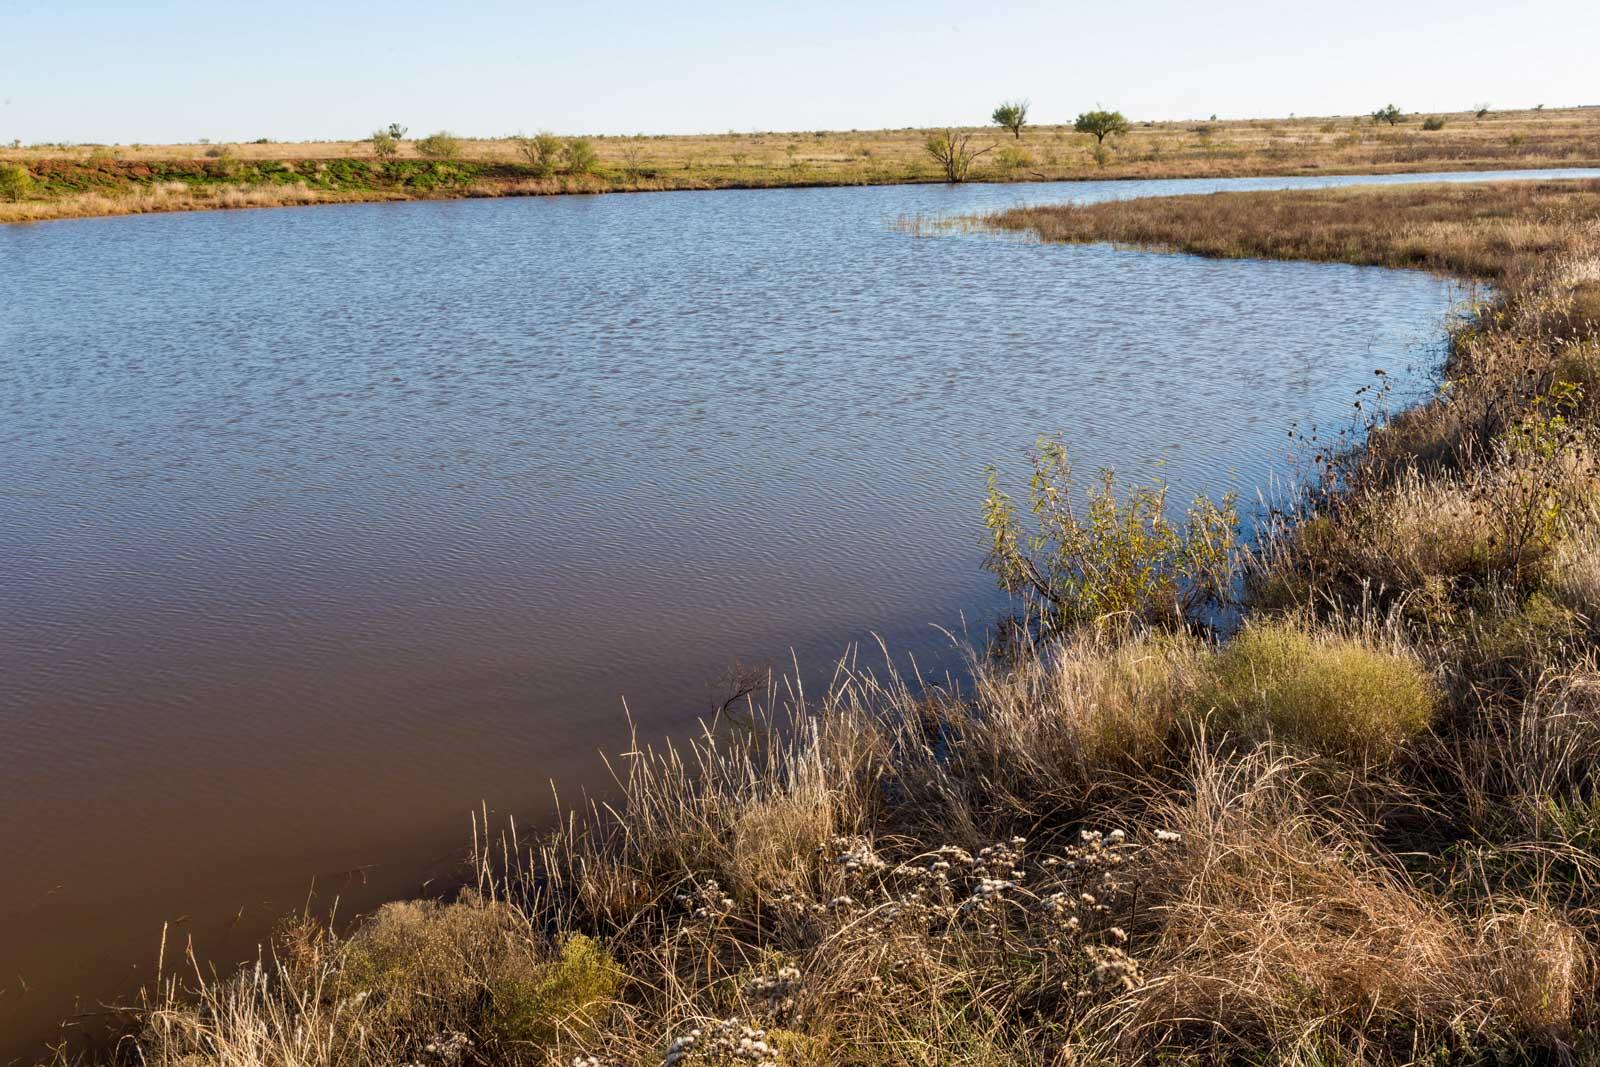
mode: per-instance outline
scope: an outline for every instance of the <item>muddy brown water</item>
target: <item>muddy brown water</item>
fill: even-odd
[[[978,505],[988,462],[1017,477],[1035,434],[1063,432],[1082,466],[1165,474],[1177,490],[1279,491],[1292,480],[1287,430],[1346,426],[1355,394],[1381,366],[1414,393],[1426,387],[1456,289],[1429,275],[1329,265],[1213,261],[965,234],[923,240],[891,225],[899,215],[967,213],[1012,203],[1317,183],[1281,180],[799,190],[401,204],[122,218],[0,228],[0,1057],[32,1054],[66,1016],[77,1034],[151,977],[164,922],[172,960],[188,938],[219,969],[253,956],[275,918],[312,900],[348,915],[455,877],[478,803],[537,824],[561,795],[606,785],[598,754],[627,744],[623,700],[645,734],[672,734],[706,711],[729,659],[826,671],[849,644],[879,635],[897,656],[937,672],[958,660],[935,626],[981,625],[1003,606],[980,564]]]

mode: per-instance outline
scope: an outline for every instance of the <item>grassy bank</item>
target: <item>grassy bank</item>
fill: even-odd
[[[0,194],[0,222],[181,210],[376,200],[684,189],[746,188],[942,182],[942,170],[925,149],[930,130],[908,130],[579,138],[588,149],[569,156],[564,138],[543,157],[529,139],[399,141],[391,157],[379,158],[372,142],[42,146],[0,149],[0,164],[27,168],[29,190],[15,200]],[[975,147],[993,146],[976,161],[971,180],[1006,181],[1400,172],[1600,165],[1600,108],[1431,116],[1444,125],[1426,130],[1421,115],[1393,127],[1365,116],[1273,120],[1135,123],[1127,133],[1110,137],[1098,156],[1095,139],[1065,126],[1030,126],[1019,140],[993,128],[975,131]]]
[[[1125,490],[1066,512],[1066,466],[1046,447],[1032,490],[1046,537],[1032,545],[998,486],[988,510],[997,573],[1033,595],[1035,628],[1002,657],[979,656],[959,692],[845,664],[826,694],[748,701],[683,749],[621,757],[617,796],[533,841],[479,827],[473,852],[477,889],[451,902],[391,904],[340,938],[311,922],[291,924],[259,966],[220,980],[173,979],[153,993],[121,1052],[154,1064],[665,1064],[1487,1063],[1591,1057],[1600,1047],[1600,777],[1600,528],[1593,461],[1600,378],[1600,182],[1242,194],[1010,214],[994,221],[1056,238],[1453,268],[1495,281],[1496,301],[1457,329],[1439,398],[1373,430],[1368,446],[1325,457],[1325,480],[1248,551],[1229,541],[1225,507],[1199,508],[1170,529]],[[1243,571],[1245,628],[1224,642],[1202,627],[1174,576]]]

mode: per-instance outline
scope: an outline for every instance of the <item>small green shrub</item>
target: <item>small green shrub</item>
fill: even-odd
[[[569,173],[577,175],[589,174],[595,170],[598,164],[598,156],[592,143],[586,139],[580,138],[568,139],[562,149],[562,158],[565,168]]]
[[[521,916],[507,904],[469,897],[458,903],[401,902],[382,906],[344,946],[340,970],[341,995],[360,1005],[368,1026],[398,1034],[431,1034],[456,1030],[506,1044],[550,1044],[560,1036],[588,1030],[622,982],[622,970],[593,940],[576,934],[563,941],[555,959],[550,959]]]
[[[490,978],[518,971],[533,975],[538,960],[516,915],[505,905],[470,900],[445,906],[426,902],[403,902],[386,905],[375,912],[345,946],[341,970],[343,996],[365,995],[362,1002],[375,1025],[391,1027],[400,1032],[436,1032],[442,1029],[472,1027],[479,1010],[480,991]]]
[[[1392,127],[1403,121],[1404,113],[1395,105],[1391,103],[1373,112],[1372,119],[1374,123],[1386,123]]]
[[[513,1044],[550,1045],[563,1035],[591,1032],[600,1014],[620,986],[624,975],[618,964],[592,939],[575,933],[562,942],[558,958],[531,974],[515,966],[492,978],[489,987],[492,1003],[488,1031],[500,1041]]]
[[[418,152],[426,158],[442,161],[450,161],[460,155],[461,144],[458,138],[446,131],[439,131],[415,141]]]
[[[1431,116],[1422,121],[1421,128],[1425,131],[1435,131],[1442,130],[1446,124],[1446,119],[1441,116]]]
[[[27,168],[20,164],[10,163],[0,163],[0,198],[13,202],[17,202],[27,197],[34,190],[35,182]]]
[[[519,153],[540,177],[549,177],[555,173],[560,163],[563,145],[559,138],[548,132],[542,132],[533,136],[520,135],[514,138]]]
[[[397,154],[399,146],[399,140],[386,130],[379,130],[374,132],[370,138],[374,153],[379,159],[388,160]]]
[[[1035,166],[1037,161],[1026,149],[1008,146],[1000,150],[995,156],[995,165],[1002,173],[1011,174],[1018,170]]]
[[[1275,622],[1248,627],[1220,649],[1208,664],[1207,675],[1197,689],[1195,709],[1200,715],[1215,714],[1218,725],[1253,741],[1272,737],[1288,744],[1327,755],[1384,760],[1428,727],[1440,700],[1435,682],[1415,659],[1401,653],[1377,649],[1358,639],[1334,635],[1313,635],[1288,622]]]
[[[1167,518],[1165,485],[1136,485],[1119,492],[1112,471],[1103,470],[1098,481],[1080,494],[1063,444],[1041,439],[1034,455],[1028,507],[1034,518],[1033,530],[1025,529],[1009,496],[998,488],[997,473],[991,467],[983,517],[990,536],[985,566],[995,573],[1003,590],[1023,596],[1040,611],[1045,628],[1063,631],[1088,624],[1119,627],[1145,623],[1174,624],[1203,622],[1208,609],[1230,595],[1236,567],[1238,518],[1232,493],[1217,502],[1199,496],[1180,525]]]

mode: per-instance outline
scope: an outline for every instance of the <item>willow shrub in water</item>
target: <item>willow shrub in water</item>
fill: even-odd
[[[1229,493],[1218,502],[1199,495],[1179,522],[1168,517],[1165,484],[1134,485],[1119,491],[1113,472],[1103,469],[1095,482],[1079,490],[1063,443],[1041,438],[1032,459],[1033,472],[1029,482],[1028,509],[1034,519],[1030,530],[1010,497],[999,488],[997,472],[991,467],[983,516],[991,538],[985,563],[1007,592],[1023,597],[1047,630],[1062,632],[1084,626],[1107,627],[1202,625],[1227,599],[1234,583],[1238,552],[1236,495]]]

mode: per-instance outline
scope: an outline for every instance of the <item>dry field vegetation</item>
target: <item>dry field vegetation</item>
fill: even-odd
[[[1170,525],[1151,509],[1160,494],[1115,486],[1074,490],[1063,453],[1044,445],[1025,509],[994,488],[987,511],[995,571],[1037,609],[1004,648],[975,654],[967,682],[927,687],[847,661],[827,692],[804,698],[778,683],[744,701],[685,746],[621,757],[616,795],[535,839],[476,826],[473,889],[450,901],[389,904],[341,936],[311,921],[291,922],[257,965],[224,979],[175,976],[152,991],[117,1054],[139,1064],[322,1067],[389,1064],[762,1065],[1225,1063],[1297,1065],[1590,1062],[1600,1053],[1600,514],[1596,514],[1600,417],[1600,182],[1223,195],[1022,213],[997,220],[1053,238],[1450,268],[1494,281],[1496,296],[1457,327],[1438,398],[1373,428],[1365,445],[1323,454],[1324,478],[1247,548],[1232,540],[1231,504],[1201,504]],[[1220,569],[1243,576],[1243,629],[1223,640],[1179,583]]]
[[[930,130],[889,130],[585,138],[595,158],[575,166],[560,158],[541,166],[527,156],[518,138],[448,140],[427,156],[418,138],[403,139],[386,159],[372,141],[162,145],[46,145],[0,148],[0,164],[27,167],[31,189],[15,199],[0,193],[0,222],[163,211],[372,200],[684,189],[942,182],[942,171],[926,150]],[[1600,108],[1432,115],[1443,127],[1428,130],[1419,114],[1393,127],[1366,116],[1272,120],[1139,123],[1107,140],[1105,158],[1096,160],[1094,138],[1067,125],[1027,127],[1020,141],[993,127],[972,130],[975,146],[994,146],[976,161],[971,180],[1004,181],[1388,172],[1600,165]]]

